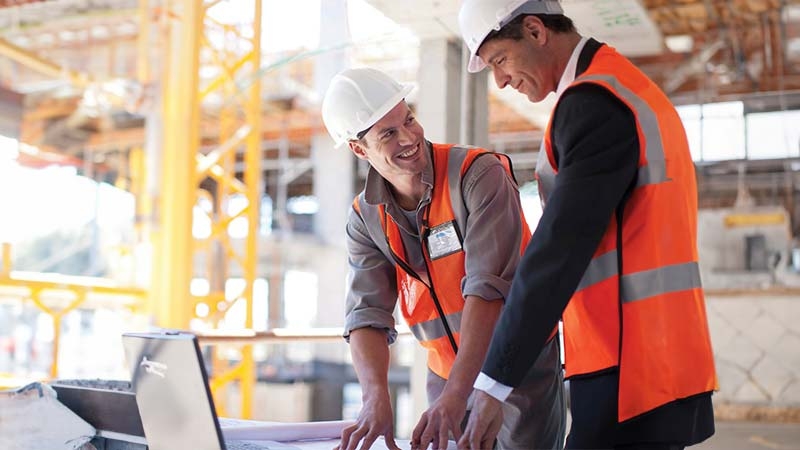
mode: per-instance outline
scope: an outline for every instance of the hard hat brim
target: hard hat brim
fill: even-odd
[[[487,66],[481,57],[476,54],[470,54],[470,58],[468,64],[467,69],[469,73],[476,73],[480,72],[487,67]]]
[[[522,0],[518,0],[505,6],[504,10],[505,14],[498,16],[500,20],[480,34],[479,40],[473,37],[465,40],[470,48],[470,57],[467,68],[469,73],[478,73],[488,66],[476,53],[492,30],[499,30],[518,16],[522,14],[564,14],[563,9],[558,0],[542,0],[538,1]],[[469,46],[471,41],[474,46],[474,50],[472,50],[473,46]]]

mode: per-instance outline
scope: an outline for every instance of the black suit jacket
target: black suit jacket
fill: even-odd
[[[533,363],[567,305],[604,234],[610,219],[634,185],[639,157],[639,145],[634,116],[631,110],[606,89],[592,83],[569,88],[563,94],[552,116],[551,136],[558,173],[554,190],[548,194],[546,207],[518,268],[505,306],[496,328],[482,371],[503,384],[516,386]],[[572,401],[573,432],[583,427],[582,417],[598,426],[597,414],[605,418],[608,426],[614,428],[615,442],[638,441],[643,436],[661,436],[689,441],[708,434],[708,426],[696,433],[694,421],[699,409],[706,413],[711,413],[710,395],[704,395],[700,405],[683,402],[677,408],[663,407],[626,422],[634,423],[628,433],[616,426],[617,409],[616,398],[618,379],[616,369],[571,381],[578,389],[571,389],[571,396],[591,397],[589,402]],[[583,73],[602,44],[590,38],[580,54],[575,76]],[[668,419],[680,425],[681,431],[668,426]],[[658,414],[661,409],[670,411],[664,418]],[[586,414],[581,414],[580,408],[588,408]],[[713,417],[709,431],[713,434]]]

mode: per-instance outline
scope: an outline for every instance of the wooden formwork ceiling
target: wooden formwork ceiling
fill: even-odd
[[[673,97],[699,97],[703,100],[710,101],[727,97],[773,92],[800,90],[800,0],[640,0],[664,37],[667,51],[660,55],[632,59],[650,75]]]

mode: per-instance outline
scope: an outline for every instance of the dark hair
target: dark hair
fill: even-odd
[[[357,140],[361,141],[367,133],[371,130],[374,125],[373,125],[358,133],[357,134],[356,136]]]
[[[543,14],[523,14],[518,16],[499,30],[494,30],[489,33],[483,42],[487,42],[493,39],[507,39],[520,40],[523,35],[522,23],[527,16],[534,16],[540,19],[545,27],[557,33],[566,33],[576,31],[573,21],[568,17],[563,15]]]

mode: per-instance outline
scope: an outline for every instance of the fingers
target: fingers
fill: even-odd
[[[473,411],[473,415],[471,415],[466,428],[463,434],[457,443],[459,449],[470,449],[474,450],[483,449],[489,449],[493,448],[495,440],[502,426],[502,414],[496,414],[482,418]]]
[[[368,432],[364,437],[362,443],[360,447],[361,450],[366,450],[370,449],[372,445],[375,441],[379,435],[378,434],[373,432]]]
[[[394,439],[393,434],[394,433],[390,432],[385,434],[384,438],[386,447],[391,450],[400,450],[399,446],[396,443]]]
[[[415,427],[412,433],[411,440],[411,445],[412,449],[421,449],[426,447],[422,447],[422,436],[426,428],[427,428],[428,420],[427,414],[426,413],[421,416],[419,421]]]
[[[354,424],[354,425],[343,430],[342,437],[342,441],[339,447],[343,450],[355,450],[358,448],[358,444],[369,434],[369,427],[367,427],[362,424]],[[370,442],[368,446],[362,445],[361,448],[365,450],[370,448],[372,442]],[[372,441],[374,442],[375,438],[373,436]]]
[[[471,415],[466,428],[462,436],[458,441],[458,449],[476,449],[486,448],[482,446],[484,441],[483,437],[485,433],[485,429],[476,415]]]
[[[341,435],[341,440],[338,446],[338,450],[345,450],[349,448],[349,444],[351,437],[353,433],[357,428],[357,424],[354,424],[344,428]]]
[[[376,431],[367,424],[361,424],[357,423],[343,429],[340,444],[333,450],[369,450],[381,433]],[[384,434],[386,445],[389,449],[396,450],[400,450],[395,441],[393,436],[393,432],[389,431]]]
[[[444,420],[440,422],[431,420],[427,422],[427,426],[423,429],[415,428],[414,437],[411,442],[413,450],[426,450],[430,444],[434,450],[439,449],[446,449],[452,433],[457,441],[461,436],[460,426],[455,425],[449,420]]]
[[[432,443],[434,450],[438,448],[438,427],[436,423],[429,422],[421,434],[419,441],[419,449],[424,450]]]
[[[461,427],[461,421],[454,421],[451,417],[450,422],[450,424],[449,428],[455,440],[457,441],[461,438],[462,434]]]
[[[438,435],[434,442],[434,449],[446,449],[448,444],[449,438],[449,427],[445,425],[447,422],[440,424],[438,431]]]

